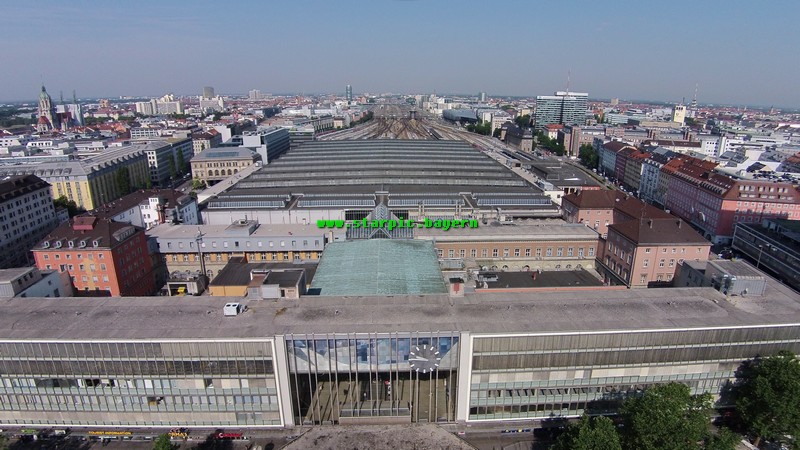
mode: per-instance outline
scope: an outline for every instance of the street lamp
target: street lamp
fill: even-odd
[[[202,252],[202,248],[201,245],[203,241],[203,237],[204,235],[198,226],[198,233],[195,238],[197,245],[198,254],[200,262],[201,270],[201,275],[206,277],[206,272],[204,260]]]
[[[758,255],[756,268],[758,269],[760,264],[760,260],[763,253],[763,245],[758,245],[759,251],[759,255]]]

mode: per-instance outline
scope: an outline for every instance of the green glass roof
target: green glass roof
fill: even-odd
[[[397,239],[371,239],[331,243],[325,248],[316,273],[313,279],[311,289],[319,289],[319,294],[325,296],[359,296],[382,295],[423,294],[439,294],[447,292],[438,262],[437,254],[432,242]]]

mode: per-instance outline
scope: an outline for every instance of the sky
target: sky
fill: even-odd
[[[61,90],[67,98],[76,89],[79,98],[131,96],[200,95],[204,86],[213,86],[218,94],[237,94],[256,88],[266,93],[344,93],[345,85],[352,84],[354,93],[486,93],[490,96],[536,96],[567,89],[589,93],[590,97],[690,102],[697,86],[699,103],[800,107],[800,25],[800,2],[792,0],[761,2],[732,0],[654,1],[547,1],[344,0],[134,1],[38,0],[34,2],[3,2],[0,6],[0,40],[4,54],[0,66],[0,101],[34,100],[43,82],[55,100]]]

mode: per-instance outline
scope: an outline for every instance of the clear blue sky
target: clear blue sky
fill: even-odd
[[[192,1],[152,0],[125,1],[41,0],[3,3],[0,7],[0,40],[3,50],[0,72],[0,100],[35,99],[42,80],[53,97],[76,89],[80,97],[132,95],[197,94],[208,84],[221,93],[244,93],[254,88],[273,93],[302,92],[341,92],[351,83],[355,92],[457,93],[533,96],[564,89],[569,70],[572,90],[588,92],[594,98],[648,99],[670,101],[690,100],[698,83],[700,102],[800,107],[800,25],[800,2],[795,0],[745,1],[497,1],[391,0]]]

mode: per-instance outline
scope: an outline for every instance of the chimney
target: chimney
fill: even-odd
[[[682,220],[680,219],[678,219],[677,224],[679,229],[680,229],[682,224]]]
[[[651,230],[653,227],[653,221],[652,219],[648,219],[648,225]]]

